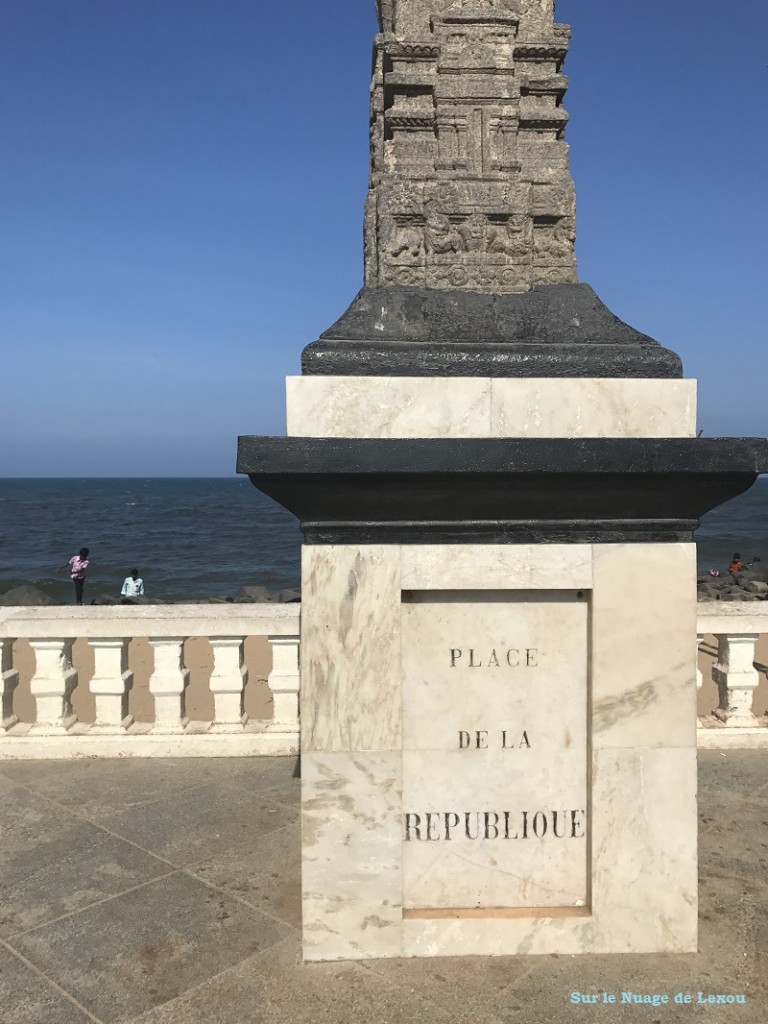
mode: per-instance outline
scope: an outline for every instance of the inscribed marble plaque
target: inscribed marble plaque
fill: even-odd
[[[579,908],[588,905],[588,808],[587,765],[588,591],[412,591],[403,593],[402,616],[403,726],[403,904],[405,911],[466,911],[541,908]]]

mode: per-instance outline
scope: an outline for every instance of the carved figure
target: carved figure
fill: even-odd
[[[419,258],[423,253],[423,237],[417,228],[413,226],[401,226],[397,228],[389,250],[389,254],[391,258],[396,259],[406,254],[412,258]]]
[[[425,243],[427,250],[435,254],[457,253],[464,250],[464,244],[461,236],[451,223],[448,217],[433,210],[427,210],[425,229]]]
[[[502,254],[510,256],[519,256],[525,254],[528,247],[526,242],[523,227],[509,220],[506,224],[492,225],[489,232],[488,253]]]
[[[559,262],[567,259],[569,260],[573,257],[574,232],[572,226],[563,220],[556,223],[551,233],[539,241],[536,246],[537,257],[545,256],[550,260]]]
[[[465,248],[469,252],[483,252],[486,248],[486,238],[487,222],[485,217],[481,214],[472,214],[458,229],[464,243]]]

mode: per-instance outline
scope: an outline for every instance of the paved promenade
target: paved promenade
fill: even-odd
[[[768,1021],[768,759],[765,752],[700,753],[701,927],[699,955],[673,956],[480,958],[303,965],[300,958],[299,781],[293,759],[0,762],[0,793],[3,803],[0,851],[0,1021],[4,1024],[331,1024],[443,1024],[538,1024],[542,1022],[636,1022],[666,1024],[696,1020],[758,1024]],[[616,1005],[572,1005],[571,993],[616,993]],[[746,1005],[697,1005],[698,993],[746,995]],[[667,1005],[621,1005],[621,992],[670,996]],[[691,993],[692,1004],[674,1004],[677,992]]]

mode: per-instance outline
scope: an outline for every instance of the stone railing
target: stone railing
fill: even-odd
[[[25,758],[278,755],[298,753],[299,604],[128,606],[0,608],[2,726],[0,730],[0,758]],[[249,654],[255,666],[250,685],[245,650],[255,638],[264,638]],[[257,715],[246,715],[247,696]],[[191,680],[197,690],[192,700]]]
[[[768,745],[768,679],[768,603],[758,602],[743,603],[702,602],[698,604],[697,633],[699,704],[699,746],[705,748],[748,748]]]
[[[299,751],[299,605],[209,605],[0,608],[1,701],[0,758],[290,755]],[[698,605],[699,746],[710,748],[768,747],[768,603],[704,602]]]

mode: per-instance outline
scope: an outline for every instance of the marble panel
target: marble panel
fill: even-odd
[[[588,589],[592,588],[592,546],[583,544],[566,545],[553,544],[549,545],[411,545],[402,547],[402,586],[404,590],[449,590],[466,589],[489,590],[533,590]]]
[[[643,545],[596,545],[594,549],[594,587],[592,605],[592,658],[593,744],[597,747],[696,747],[696,708],[695,651],[690,638],[696,635],[695,544],[647,544]]]
[[[301,690],[301,751],[347,751],[388,750],[399,749],[401,720],[399,643],[400,615],[400,555],[398,546],[304,546],[302,550]]]
[[[287,377],[286,386],[288,436],[315,437],[692,437],[696,435],[696,380],[508,378],[308,377]]]
[[[383,753],[308,753],[302,755],[302,862],[304,958],[310,961],[401,956],[402,892],[401,867],[401,760],[399,752]]]
[[[312,437],[376,437],[380,438],[457,437],[467,438],[489,436],[491,381],[483,378],[315,377],[286,378],[287,436]]]
[[[491,384],[491,436],[502,437],[696,437],[696,380],[608,379],[508,379],[494,379]]]
[[[402,608],[403,715],[403,887],[405,908],[583,907],[587,900],[587,600],[570,591],[538,592],[421,592],[408,593]]]
[[[600,927],[594,952],[695,952],[697,948],[698,901],[696,748],[684,749],[602,749],[594,751],[592,830],[593,862],[593,912]]]

